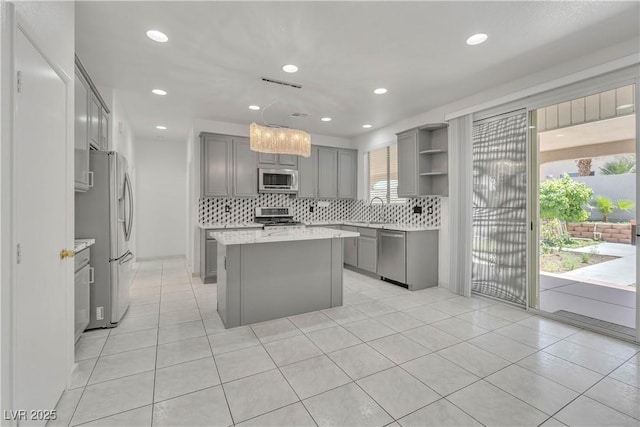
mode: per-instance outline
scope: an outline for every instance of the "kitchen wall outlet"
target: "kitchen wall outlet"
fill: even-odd
[[[103,320],[104,318],[104,307],[100,306],[102,307],[96,307],[96,320]]]
[[[309,207],[309,212],[312,213],[314,212],[314,207],[315,206],[311,205]]]
[[[429,206],[427,210],[427,214],[429,215],[433,215],[434,211],[433,206]]]
[[[413,207],[413,213],[416,214],[421,214],[423,213],[423,209],[422,206],[417,206]]]
[[[317,204],[318,207],[330,207],[330,201],[326,201],[326,200],[324,201],[318,201]]]
[[[231,206],[229,205],[225,205],[225,213],[230,213],[231,211]]]

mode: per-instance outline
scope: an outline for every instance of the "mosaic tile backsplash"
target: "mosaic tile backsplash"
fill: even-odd
[[[425,226],[440,227],[441,201],[439,196],[409,199],[406,204],[383,205],[376,202],[371,205],[362,200],[329,200],[329,207],[320,207],[317,200],[307,199],[301,199],[284,194],[261,194],[254,198],[199,198],[199,223],[250,222],[254,220],[255,207],[264,206],[292,206],[295,212],[294,217],[297,221],[308,222],[318,222],[338,220],[369,221],[380,221]],[[422,207],[422,214],[414,213],[414,207]],[[230,213],[225,211],[225,206],[229,206]]]

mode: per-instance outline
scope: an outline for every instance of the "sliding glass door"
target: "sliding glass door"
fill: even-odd
[[[537,226],[532,238],[530,249],[532,256],[531,307],[565,319],[632,338],[636,336],[636,303],[637,230],[636,169],[637,162],[635,85],[629,84],[563,102],[546,105],[529,112],[532,157],[531,190],[532,217]]]

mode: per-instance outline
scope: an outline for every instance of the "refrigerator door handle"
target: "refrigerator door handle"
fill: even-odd
[[[131,234],[133,222],[134,207],[133,206],[133,198],[131,182],[129,175],[125,172],[125,183],[127,196],[129,203],[129,209],[128,218],[126,218],[125,229],[125,240],[129,241]]]
[[[124,264],[130,261],[134,258],[134,254],[132,252],[128,251],[124,256],[119,259],[118,263],[120,264]]]
[[[133,255],[133,254],[131,251],[127,250],[124,254],[116,258],[112,258],[108,261],[110,262],[114,262],[123,260],[124,258],[129,256],[130,254],[132,259]]]

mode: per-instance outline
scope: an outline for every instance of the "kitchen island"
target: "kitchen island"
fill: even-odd
[[[212,233],[218,244],[218,311],[226,328],[241,326],[342,305],[343,238],[358,237],[359,233],[320,227],[316,228],[296,228],[272,230],[247,230]]]

